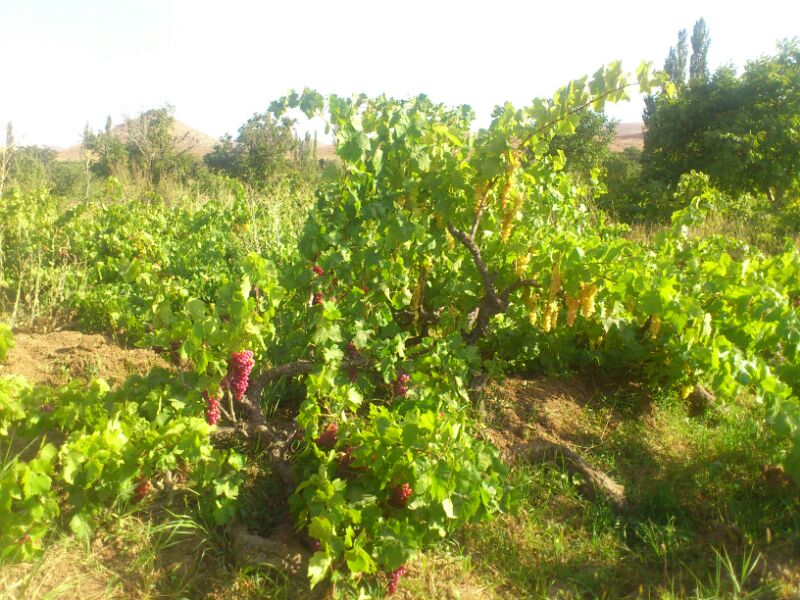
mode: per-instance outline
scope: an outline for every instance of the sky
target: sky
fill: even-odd
[[[800,1],[766,0],[752,3],[671,0],[663,2],[619,1],[583,2],[414,0],[245,1],[235,0],[0,0],[0,124],[12,120],[17,143],[64,147],[79,143],[85,123],[99,130],[109,114],[115,123],[149,108],[171,103],[179,120],[213,137],[235,132],[253,113],[265,111],[271,101],[293,88],[313,87],[324,94],[383,93],[402,98],[426,92],[434,101],[471,105],[485,123],[494,105],[509,101],[521,105],[538,96],[547,96],[564,83],[619,58],[631,73],[642,60],[650,60],[660,68],[680,29],[690,29],[703,16],[710,31],[709,67],[731,64],[741,68],[748,60],[774,52],[776,40],[800,36]],[[636,95],[632,102],[610,108],[610,114],[625,122],[640,121],[642,99]]]

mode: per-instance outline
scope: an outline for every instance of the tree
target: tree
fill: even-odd
[[[277,119],[268,113],[254,114],[239,130],[235,142],[229,134],[221,139],[212,152],[203,159],[209,167],[240,179],[255,187],[263,188],[290,174],[300,174],[308,177],[317,171],[316,158],[316,141],[307,135],[302,139],[297,137],[293,129],[295,122],[287,117]]]
[[[186,165],[183,159],[198,142],[187,132],[179,136],[174,135],[174,107],[169,105],[160,108],[148,110],[140,114],[137,118],[128,120],[126,124],[127,141],[125,145],[131,167],[139,172],[145,179],[155,186],[169,173],[180,173]]]
[[[689,68],[689,82],[693,83],[706,81],[709,76],[709,71],[707,61],[707,54],[710,41],[709,34],[704,19],[700,18],[694,25],[691,41],[692,51]]]
[[[603,168],[611,155],[610,145],[615,139],[617,121],[610,119],[604,112],[586,111],[581,116],[574,133],[567,135],[557,135],[550,141],[550,151],[554,154],[561,149],[566,159],[565,169],[582,178],[588,178],[592,170],[598,168]]]
[[[787,192],[797,186],[797,174],[800,170],[800,40],[780,42],[777,54],[760,58],[747,64],[742,75],[738,76],[732,67],[720,68],[700,85],[691,85],[680,90],[674,98],[659,96],[647,100],[644,117],[646,126],[643,157],[643,172],[645,179],[657,180],[671,186],[676,185],[681,175],[692,170],[702,171],[711,177],[713,185],[730,194],[760,193],[780,202]]]
[[[119,135],[113,131],[111,117],[108,116],[104,130],[97,133],[92,132],[87,123],[84,131],[82,145],[84,149],[90,157],[92,172],[101,177],[107,177],[112,175],[120,168],[127,165],[127,155],[125,146]]]
[[[168,174],[180,176],[188,171],[194,161],[189,153],[199,143],[188,131],[179,136],[175,134],[174,106],[168,105],[163,107],[144,111],[136,117],[128,119],[121,127],[112,128],[111,118],[108,117],[104,130],[95,134],[87,128],[84,133],[83,147],[93,155],[92,167],[95,173],[101,176],[109,176],[124,168],[132,175],[141,177],[152,187],[157,186]]]
[[[668,75],[670,80],[677,86],[685,85],[686,79],[686,72],[688,52],[687,41],[687,31],[684,29],[679,31],[677,47],[671,47],[667,58],[665,61],[664,70]]]

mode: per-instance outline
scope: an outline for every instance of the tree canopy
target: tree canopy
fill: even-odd
[[[664,94],[648,99],[644,116],[646,130],[644,139],[643,176],[673,186],[683,173],[695,170],[707,173],[717,187],[732,193],[759,193],[776,200],[784,198],[789,190],[797,187],[796,179],[800,163],[800,39],[781,41],[776,54],[762,57],[748,63],[740,76],[731,66],[722,67],[706,79],[701,77],[704,61],[693,59],[689,86],[679,87],[673,98]],[[700,47],[707,48],[707,33],[699,36],[697,27],[692,39],[706,39]]]

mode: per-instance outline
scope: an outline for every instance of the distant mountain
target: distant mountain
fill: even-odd
[[[202,157],[211,152],[218,140],[210,136],[192,128],[176,119],[173,125],[172,132],[175,139],[178,140],[178,148],[182,150],[186,150],[191,154],[198,157]],[[63,161],[67,161],[82,160],[82,146],[79,144],[59,151],[58,149],[57,159]],[[124,123],[113,127],[112,131],[124,141],[127,137],[127,127]]]
[[[179,142],[179,147],[188,149],[191,154],[200,158],[211,152],[218,140],[191,127],[175,119],[173,127],[173,135]],[[643,148],[643,124],[640,122],[618,123],[615,140],[611,145],[612,151],[619,152],[628,147]],[[82,160],[82,149],[80,144],[68,148],[58,150],[57,159],[63,161]],[[335,150],[333,144],[318,144],[317,151],[317,158],[331,160],[335,158]],[[113,130],[124,141],[127,136],[127,129],[125,124],[114,126]]]
[[[616,152],[620,152],[629,147],[635,147],[641,149],[643,146],[643,123],[639,122],[619,123],[616,130],[616,137],[611,146],[612,151]]]

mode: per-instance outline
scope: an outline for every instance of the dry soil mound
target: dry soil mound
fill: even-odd
[[[14,335],[15,346],[9,354],[5,363],[0,366],[0,375],[14,374],[23,376],[31,382],[52,385],[62,385],[75,378],[87,379],[102,378],[112,385],[122,382],[129,375],[134,373],[145,374],[155,367],[169,368],[168,364],[157,354],[149,350],[121,347],[105,336],[95,334],[91,335],[73,331],[61,331],[41,334],[18,333]]]

